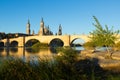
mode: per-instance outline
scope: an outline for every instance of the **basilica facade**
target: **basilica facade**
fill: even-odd
[[[40,29],[37,34],[42,36],[43,35],[54,35],[52,31],[50,29],[48,25],[47,28],[44,24],[43,18],[42,17],[40,24]],[[32,34],[31,33],[30,26],[30,22],[29,19],[26,27],[26,34],[30,35],[36,35],[35,34],[33,29],[33,31]],[[56,35],[62,35],[62,28],[60,24],[59,27],[57,34],[56,32]]]

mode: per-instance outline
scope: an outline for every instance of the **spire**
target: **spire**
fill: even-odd
[[[33,36],[35,34],[33,29],[32,34]]]
[[[41,19],[41,22],[45,22],[43,20],[43,16]]]
[[[28,24],[30,24],[30,20],[28,18]]]
[[[44,35],[44,23],[43,18],[41,18],[40,27],[40,29],[38,33],[40,35]]]
[[[50,29],[48,24],[48,27],[47,27],[49,31]]]
[[[62,30],[61,23],[59,26],[59,30]]]
[[[59,26],[58,35],[62,35],[62,30],[61,23]]]
[[[43,17],[41,18],[40,27],[44,27],[44,24]]]
[[[28,18],[28,20],[26,30],[26,32],[29,36],[30,34],[30,22]]]

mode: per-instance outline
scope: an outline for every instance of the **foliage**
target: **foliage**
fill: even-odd
[[[28,47],[26,48],[27,52],[33,53],[37,53],[41,50],[39,49],[44,49],[48,48],[48,44],[38,42],[34,44],[30,47]]]
[[[60,60],[64,60],[67,64],[69,62],[70,63],[74,63],[72,62],[76,61],[78,55],[77,51],[69,47],[65,48],[59,48],[57,49],[58,53],[60,56],[57,56],[58,60],[60,57]]]
[[[91,37],[90,35],[91,42],[93,42],[96,46],[101,47],[102,46],[106,47],[107,53],[110,53],[110,56],[108,57],[112,57],[112,53],[114,52],[110,52],[109,48],[107,47],[113,47],[115,45],[115,41],[119,40],[118,39],[119,30],[115,31],[113,31],[113,26],[110,30],[106,24],[104,29],[101,24],[100,24],[98,20],[94,15],[93,17],[95,21],[97,23],[92,25],[94,25],[96,29],[91,32],[90,33]]]
[[[38,43],[36,43],[31,47],[34,48],[41,48],[48,47],[48,44],[44,43],[36,42]]]
[[[97,23],[92,25],[94,25],[96,29],[94,30],[92,31],[94,32],[90,32],[90,36],[91,34],[90,38],[92,42],[98,46],[112,46],[116,43],[114,42],[119,38],[117,38],[119,31],[120,30],[114,31],[113,30],[113,26],[110,30],[106,24],[104,29],[103,27],[102,27],[98,20],[94,15],[93,17],[95,21]]]
[[[16,59],[12,60],[14,59],[8,59],[10,60],[5,60],[0,66],[0,79],[3,80],[18,80],[16,79],[21,80],[31,80],[29,79],[33,80],[31,79],[37,79],[36,74],[37,73],[34,73],[32,69],[28,63],[24,63],[23,61],[19,59]]]
[[[83,43],[85,44],[83,45],[85,49],[95,49],[96,45],[92,42],[85,42],[87,43]]]

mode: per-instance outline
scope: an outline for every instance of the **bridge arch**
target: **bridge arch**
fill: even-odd
[[[70,40],[70,42],[74,41],[76,39],[81,39],[85,41],[83,42],[88,42],[89,40],[89,35],[83,35],[85,34],[81,35],[71,35]]]
[[[63,47],[64,46],[64,42],[60,39],[59,38],[55,38],[50,41],[49,46],[54,47]]]
[[[89,41],[89,37],[88,36],[90,35],[59,35],[61,36],[57,35],[48,35],[50,36],[46,35],[45,36],[43,35],[44,36],[39,35],[36,35],[32,36],[28,36],[15,38],[7,39],[0,40],[2,42],[4,42],[4,46],[9,46],[9,43],[13,41],[17,41],[18,42],[18,46],[24,46],[24,44],[28,43],[28,41],[32,39],[36,39],[41,43],[45,43],[50,45],[52,43],[56,41],[57,38],[60,42],[61,40],[61,46],[70,46],[70,43],[74,41],[75,39],[79,38],[85,40],[85,42],[88,42]]]
[[[15,40],[11,42],[10,45],[10,46],[14,47],[18,47],[18,41],[15,41]]]
[[[85,42],[85,40],[81,38],[74,38],[72,41],[71,39],[70,46],[82,46]]]
[[[4,47],[4,45],[5,47],[4,42],[0,42],[0,47]]]
[[[25,44],[26,47],[30,47],[36,43],[39,42],[39,43],[41,42],[37,39],[30,39],[26,41]]]

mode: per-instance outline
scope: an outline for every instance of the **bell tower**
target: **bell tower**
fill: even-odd
[[[44,22],[42,17],[40,24],[40,29],[38,34],[40,35],[44,35]]]
[[[58,35],[62,35],[62,30],[61,23],[59,26]]]
[[[28,18],[28,22],[26,26],[26,34],[30,35],[31,30],[30,29],[30,22]]]

